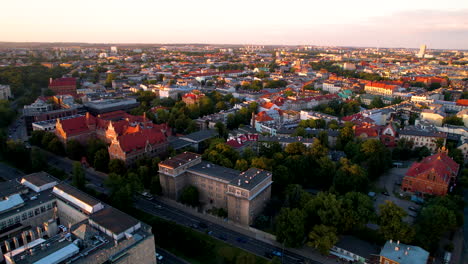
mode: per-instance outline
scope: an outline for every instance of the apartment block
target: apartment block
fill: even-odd
[[[243,172],[213,164],[207,161],[203,161],[200,155],[189,152],[185,152],[181,154],[166,160],[159,163],[159,175],[162,188],[164,195],[174,200],[178,199],[184,187],[191,185],[196,187],[200,194],[200,202],[206,210],[215,207],[227,210],[229,220],[245,225],[250,225],[254,220],[256,216],[260,213],[271,196],[272,173],[264,170],[253,168]]]

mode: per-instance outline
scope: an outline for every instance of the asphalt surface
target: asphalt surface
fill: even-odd
[[[149,201],[143,198],[138,198],[135,204],[136,207],[146,212],[181,225],[206,233],[210,232],[211,236],[237,247],[253,253],[259,256],[265,257],[267,253],[269,253],[273,251],[284,252],[282,257],[283,263],[299,263],[301,259],[307,263],[316,264],[320,263],[289,251],[272,245],[257,239],[253,238],[211,222],[209,222],[196,216],[187,214],[187,213],[162,202],[158,200]],[[192,227],[201,223],[204,223],[208,226],[205,228],[194,228]]]
[[[162,256],[163,258],[157,261],[158,264],[186,264],[190,263],[179,258],[173,254],[163,249],[158,247],[157,249],[156,247],[156,252]]]

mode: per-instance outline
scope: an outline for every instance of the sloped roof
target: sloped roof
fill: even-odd
[[[262,122],[273,121],[274,119],[268,115],[265,111],[261,111],[263,112],[258,113],[255,118],[256,121],[258,122]]]
[[[61,78],[55,79],[50,82],[49,87],[66,86],[76,85],[76,78],[71,77],[69,78]]]
[[[151,145],[162,143],[166,141],[166,137],[160,130],[152,128],[154,129],[145,129],[138,132],[133,133],[129,134],[125,134],[118,137],[118,140],[123,151],[127,152],[131,152],[132,150],[141,149],[145,147],[148,142]]]
[[[450,176],[458,174],[459,165],[445,153],[438,153],[431,156],[424,158],[421,162],[417,162],[413,163],[409,170],[407,171],[406,176],[412,177],[416,177],[421,174],[427,173],[428,171],[433,170],[437,175],[437,176],[448,184],[450,180]]]

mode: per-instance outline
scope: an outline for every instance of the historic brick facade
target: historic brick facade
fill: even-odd
[[[120,159],[129,164],[144,156],[151,157],[157,156],[167,151],[168,145],[167,138],[170,134],[170,128],[165,124],[157,125],[148,120],[145,115],[141,116],[136,116],[130,115],[122,111],[117,111],[100,115],[94,117],[88,113],[84,116],[80,116],[75,118],[64,120],[57,120],[55,133],[62,142],[66,144],[69,140],[74,139],[84,144],[92,138],[97,138],[109,143],[108,151],[111,159]]]
[[[403,191],[413,192],[417,192],[434,195],[446,195],[450,186],[456,179],[459,169],[459,165],[449,157],[446,152],[440,152],[436,154],[425,158],[420,163],[416,162],[410,167],[403,180],[401,187]]]

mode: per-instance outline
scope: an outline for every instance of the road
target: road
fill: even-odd
[[[190,263],[186,261],[161,248],[157,247],[159,248],[156,248],[156,252],[162,256],[163,256],[163,259],[159,260],[158,259],[158,264],[188,264]]]
[[[212,231],[211,235],[214,237],[232,245],[263,257],[268,253],[274,251],[284,252],[283,257],[283,263],[290,264],[300,263],[299,260],[304,260],[308,263],[315,264],[321,263],[314,260],[307,259],[302,256],[275,246],[257,239],[245,235],[212,222],[208,222],[205,220],[193,215],[190,215],[159,200],[149,201],[143,198],[138,198],[135,204],[136,207],[146,212],[151,214],[187,227],[191,227],[203,223],[207,223],[207,228],[201,228],[195,229],[201,232],[205,232]]]

